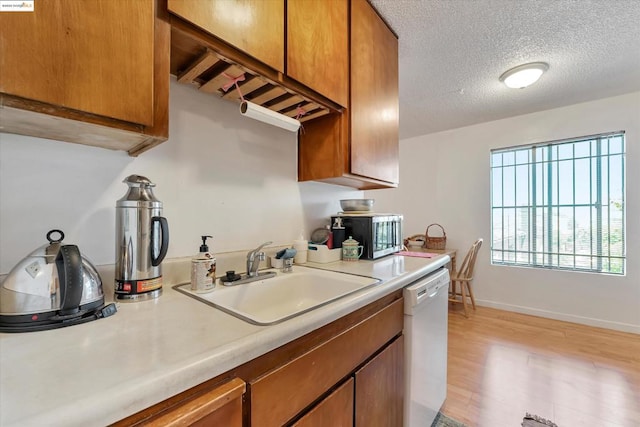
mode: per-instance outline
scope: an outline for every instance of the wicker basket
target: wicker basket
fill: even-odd
[[[440,250],[445,249],[446,245],[446,233],[443,227],[439,224],[430,224],[427,228],[425,233],[426,239],[425,245],[427,249],[433,249]],[[429,229],[433,226],[441,227],[440,228],[442,231],[442,236],[433,237],[429,235]]]

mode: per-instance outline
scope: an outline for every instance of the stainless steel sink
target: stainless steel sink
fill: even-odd
[[[217,286],[214,291],[206,294],[197,294],[191,291],[189,283],[173,286],[176,290],[197,300],[222,310],[238,318],[257,325],[269,325],[281,322],[332,302],[358,291],[379,283],[380,280],[369,277],[360,276],[298,266],[294,266],[293,272],[287,273],[278,272],[276,276],[269,278],[231,287]]]

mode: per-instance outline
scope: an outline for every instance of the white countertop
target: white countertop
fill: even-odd
[[[252,325],[178,292],[170,287],[176,283],[164,283],[162,297],[150,301],[118,304],[118,312],[113,316],[87,323],[48,331],[21,333],[0,333],[0,426],[103,426],[117,421],[210,379],[335,320],[405,286],[448,262],[448,256],[439,256],[433,259],[413,258],[391,255],[376,261],[338,262],[327,264],[305,264],[318,268],[373,277],[383,281],[379,284],[355,293],[337,301],[276,325],[268,326]]]

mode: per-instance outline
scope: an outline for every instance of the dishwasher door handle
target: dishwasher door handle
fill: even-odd
[[[433,292],[427,297],[431,298],[435,297],[438,293],[444,286],[444,284],[440,284],[436,286],[435,285]]]
[[[425,288],[417,293],[417,303],[420,304],[423,300],[427,299],[431,299],[435,297],[439,292],[443,285],[439,285],[431,289]],[[431,294],[427,292],[432,291]]]

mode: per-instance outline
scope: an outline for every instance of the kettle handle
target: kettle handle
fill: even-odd
[[[79,312],[79,307],[83,292],[82,258],[79,249],[76,245],[62,245],[55,259],[60,284],[61,300],[60,314],[65,315],[73,314]]]
[[[169,239],[169,234],[168,223],[165,217],[155,216],[151,218],[151,235],[150,242],[151,246],[150,250],[151,256],[152,266],[158,266],[162,262],[166,255],[168,249]],[[157,221],[160,225],[162,241],[158,256],[156,257],[153,256],[154,242],[156,241],[155,232],[155,228],[154,226]]]

